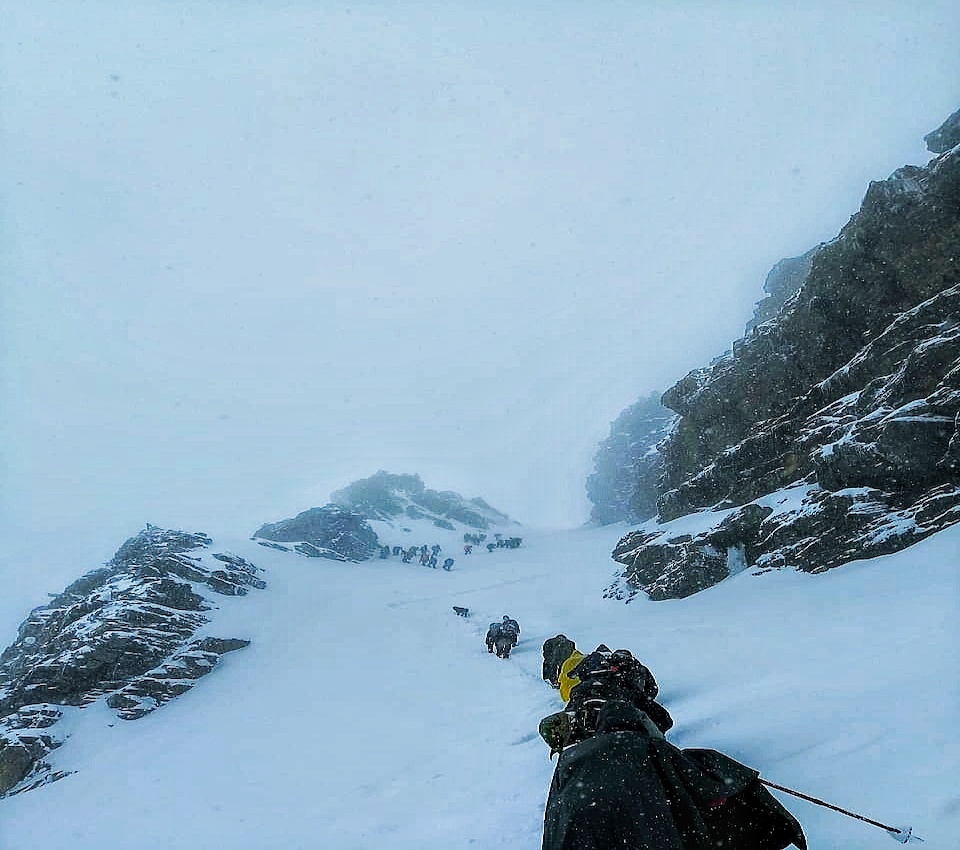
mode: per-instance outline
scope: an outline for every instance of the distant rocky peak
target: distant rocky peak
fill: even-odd
[[[453,528],[453,521],[472,528],[485,530],[491,527],[512,524],[510,517],[492,507],[482,497],[466,498],[454,491],[438,491],[427,488],[418,474],[394,474],[381,470],[372,476],[355,482],[331,495],[332,502],[371,520],[391,521],[403,517],[411,519],[429,519],[440,527]]]

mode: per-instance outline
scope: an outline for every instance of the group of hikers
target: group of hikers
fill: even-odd
[[[420,546],[412,545],[408,547],[397,545],[392,546],[384,545],[379,547],[379,558],[384,559],[400,556],[403,563],[409,563],[418,558],[421,565],[436,568],[441,565],[444,570],[450,571],[456,562],[450,557],[445,558],[441,564],[439,558],[442,548],[439,543],[431,546],[424,544]],[[522,538],[516,537],[504,538],[497,533],[495,542],[486,543],[488,553],[498,548],[518,548],[521,544]],[[486,538],[486,534],[469,534],[464,534],[464,555],[470,555],[474,545],[480,545]]]
[[[485,642],[488,653],[494,653],[500,658],[508,658],[512,649],[519,642],[520,626],[516,620],[505,614],[500,622],[492,622],[489,626],[485,638]]]
[[[522,542],[522,537],[509,537],[505,538],[498,532],[495,536],[495,541],[487,542],[485,547],[490,554],[497,548],[519,548]],[[463,536],[465,555],[471,554],[474,546],[480,546],[486,539],[487,535],[483,533],[474,534],[466,532]]]
[[[504,538],[499,535],[496,535],[497,538],[495,542],[488,542],[486,545],[488,552],[492,552],[498,548],[507,548],[512,549],[519,548],[522,542],[522,538],[518,537],[510,537]]]
[[[550,748],[550,757],[558,756],[545,811],[542,850],[759,850],[782,850],[792,844],[804,850],[807,845],[800,824],[761,784],[758,772],[713,749],[678,748],[664,738],[674,722],[666,708],[656,701],[660,690],[651,671],[626,649],[611,650],[604,644],[584,655],[566,635],[559,634],[544,642],[542,678],[559,691],[565,708],[541,720],[539,732]]]
[[[380,547],[379,557],[384,560],[392,556],[400,556],[403,563],[409,563],[418,557],[420,565],[437,568],[439,564],[439,555],[442,550],[441,544],[434,544],[431,548],[424,544],[419,547],[413,545],[407,548],[397,545],[392,547],[384,545]],[[449,571],[453,568],[455,562],[453,558],[447,557],[442,564],[442,569]]]

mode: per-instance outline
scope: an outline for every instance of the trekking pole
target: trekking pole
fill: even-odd
[[[765,785],[792,795],[821,806],[827,808],[886,830],[899,843],[905,844],[911,841],[924,842],[923,838],[913,834],[913,827],[905,826],[899,828],[887,825],[858,814],[846,810],[824,801],[769,781],[759,777],[760,782]]]

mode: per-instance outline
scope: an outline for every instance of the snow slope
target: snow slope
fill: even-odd
[[[910,822],[931,848],[956,848],[960,817],[960,690],[956,673],[960,643],[960,527],[954,527],[901,553],[814,576],[786,570],[754,576],[749,569],[690,599],[651,603],[640,597],[628,605],[601,597],[615,570],[609,554],[624,526],[525,534],[523,548],[463,555],[458,534],[408,523],[411,533],[376,527],[384,543],[440,543],[457,562],[450,573],[392,559],[349,564],[309,559],[214,534],[217,551],[233,551],[267,570],[268,591],[220,600],[210,634],[252,638],[252,646],[230,655],[192,691],[138,722],[119,721],[102,703],[74,713],[72,738],[54,754],[55,768],[77,771],[59,782],[0,801],[0,847],[21,850],[273,850],[380,850],[538,849],[544,802],[553,766],[536,731],[540,718],[562,707],[556,692],[540,680],[541,642],[561,630],[587,650],[601,642],[631,649],[654,671],[677,725],[668,737],[681,746],[712,746],[760,769],[765,777],[894,825]],[[811,848],[892,848],[885,832],[781,794],[806,829]],[[521,643],[507,661],[488,654],[482,644],[486,625],[506,612],[522,623]],[[470,606],[470,618],[455,617],[451,605]]]

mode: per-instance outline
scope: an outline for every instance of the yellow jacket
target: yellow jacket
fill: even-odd
[[[570,675],[570,671],[586,656],[575,648],[561,666],[558,679],[559,683],[560,696],[564,703],[569,702],[571,690],[579,683],[579,678]]]

